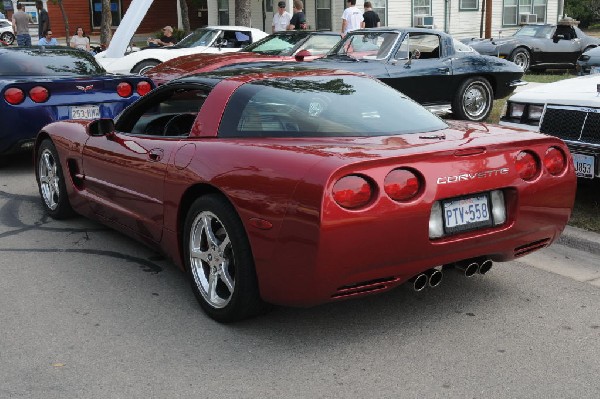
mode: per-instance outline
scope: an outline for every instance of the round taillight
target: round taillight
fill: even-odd
[[[520,177],[524,180],[530,180],[537,176],[539,169],[539,165],[536,156],[532,153],[528,151],[522,151],[515,157],[515,165],[518,173]]]
[[[40,86],[36,86],[29,90],[29,96],[34,102],[38,103],[42,103],[47,101],[49,97],[49,91],[44,87]]]
[[[566,166],[566,157],[563,151],[556,147],[550,147],[546,152],[544,159],[544,165],[546,169],[550,174],[555,176],[561,174],[565,170]]]
[[[21,89],[12,87],[14,88],[12,88],[7,89],[4,93],[4,97],[6,101],[10,104],[15,105],[17,105],[23,102],[25,98],[25,94],[24,93]]]
[[[130,83],[126,82],[122,82],[117,85],[117,92],[119,96],[124,97],[128,97],[132,95],[133,91],[133,89]]]
[[[399,201],[405,201],[415,197],[420,189],[420,181],[416,174],[406,169],[394,169],[386,177],[384,181],[384,189],[388,196],[394,200]]]
[[[352,209],[358,208],[363,206],[370,202],[373,192],[371,185],[365,178],[355,175],[349,175],[338,180],[333,187],[333,197],[336,203],[345,208]]]
[[[146,94],[151,91],[152,88],[149,82],[145,81],[141,81],[139,82],[138,82],[136,90],[137,92],[140,96],[144,96]]]

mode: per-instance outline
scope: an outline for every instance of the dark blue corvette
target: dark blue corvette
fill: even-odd
[[[148,79],[138,76],[123,76],[108,74],[87,52],[66,47],[33,47],[13,48],[5,47],[0,49],[0,149],[0,154],[6,154],[30,149],[36,135],[43,126],[54,121],[68,119],[84,119],[113,118],[130,104],[153,88],[153,83]]]

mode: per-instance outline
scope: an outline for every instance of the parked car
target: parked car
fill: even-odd
[[[554,137],[483,124],[441,120],[404,95],[371,77],[342,70],[264,69],[254,74],[238,70],[194,75],[162,85],[126,109],[116,120],[64,121],[47,125],[36,138],[35,167],[43,207],[53,218],[65,218],[73,211],[98,220],[167,253],[188,274],[197,299],[210,318],[227,322],[251,316],[262,310],[263,303],[305,306],[383,292],[410,280],[416,290],[441,283],[441,265],[454,266],[468,276],[490,270],[493,261],[507,261],[547,246],[557,239],[570,217],[577,184],[569,151],[562,141]]]
[[[565,21],[557,25],[547,24],[529,24],[523,26],[511,36],[503,38],[479,39],[466,39],[462,41],[482,54],[495,56],[509,60],[522,67],[524,71],[533,70],[542,71],[548,68],[575,68],[578,57],[584,52],[599,45],[600,39],[586,35],[577,27],[572,25],[572,21]]]
[[[577,62],[577,68],[579,73],[581,74],[600,73],[600,47],[597,47],[586,50],[578,59]]]
[[[144,76],[151,78],[158,86],[176,78],[202,72],[208,72],[228,65],[259,62],[295,61],[293,60],[309,61],[324,56],[341,38],[340,33],[321,31],[293,30],[289,31],[276,32],[244,48],[240,52],[213,54],[196,54],[174,58],[144,72]]]
[[[8,20],[4,19],[0,19],[0,42],[2,42],[7,45],[12,45],[15,40],[15,36],[13,32],[12,23]]]
[[[324,57],[304,65],[308,67],[342,69],[369,74],[426,106],[451,105],[454,118],[476,121],[484,121],[490,114],[494,98],[502,98],[512,93],[517,85],[525,83],[520,81],[523,74],[523,70],[512,63],[494,57],[482,56],[469,47],[455,40],[448,34],[430,29],[416,28],[374,28],[352,31]]]
[[[249,44],[266,37],[266,33],[257,29],[235,26],[212,26],[199,29],[191,33],[175,45],[171,46],[146,48],[141,51],[133,52],[118,58],[107,58],[105,51],[96,55],[96,59],[108,72],[126,74],[133,73],[142,74],[147,70],[161,63],[180,56],[201,53],[222,53],[238,51]]]
[[[515,94],[509,98],[505,114],[501,119],[501,124],[513,127],[523,128],[558,137],[565,141],[572,154],[576,172],[578,177],[591,179],[600,177],[599,159],[600,153],[600,75],[595,74],[581,77],[562,80],[557,82],[538,86]]]
[[[0,47],[0,92],[2,97],[0,103],[0,154],[31,149],[36,136],[41,128],[52,121],[67,119],[93,119],[101,117],[113,118],[127,106],[153,88],[153,84],[149,79],[136,76],[118,76],[107,74],[88,52],[66,47]]]

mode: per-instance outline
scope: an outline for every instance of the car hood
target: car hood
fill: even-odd
[[[529,89],[527,89],[513,95],[509,101],[528,103],[566,105],[600,107],[600,99],[597,88],[600,83],[600,74],[595,74],[581,77],[562,80],[554,83],[545,84]]]
[[[494,48],[499,47],[505,45],[515,44],[520,41],[512,37],[505,37],[507,38],[477,39],[471,39],[470,41],[466,41],[465,44],[467,44],[473,48],[478,51],[482,49]]]

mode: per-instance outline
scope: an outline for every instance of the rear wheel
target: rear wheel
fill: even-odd
[[[69,202],[66,187],[64,175],[55,146],[50,139],[45,139],[41,144],[37,152],[36,167],[36,176],[39,190],[45,210],[50,216],[56,219],[63,219],[72,216],[74,213]]]
[[[160,62],[152,60],[146,60],[137,64],[132,68],[131,73],[142,75],[150,69],[160,64]]]
[[[220,195],[207,195],[196,200],[192,205],[186,218],[184,229],[184,252],[186,267],[190,277],[194,293],[204,311],[212,318],[221,322],[231,322],[257,315],[263,308],[259,295],[258,286],[251,249],[242,224],[234,208]]]
[[[511,61],[522,68],[525,73],[530,69],[531,57],[529,51],[523,48],[516,48],[511,54],[509,58]]]
[[[457,94],[453,100],[452,107],[452,111],[456,119],[461,119],[475,121],[484,121],[489,115],[491,111],[493,102],[493,92],[490,84],[484,77],[473,77],[463,81],[458,90]]]
[[[0,35],[0,40],[5,42],[6,44],[11,45],[15,40],[15,35],[10,32],[5,32]]]

